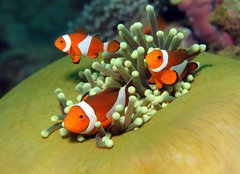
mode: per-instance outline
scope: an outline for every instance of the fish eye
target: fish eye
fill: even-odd
[[[63,43],[63,40],[60,40],[60,43]]]
[[[79,118],[83,119],[83,115],[80,115]]]
[[[159,56],[158,55],[157,59],[161,59],[163,57]]]

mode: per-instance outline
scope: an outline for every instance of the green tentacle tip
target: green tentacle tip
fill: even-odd
[[[134,96],[130,96],[129,98],[129,102],[133,102],[132,103],[136,102],[137,98]]]
[[[135,94],[136,92],[136,88],[134,86],[130,86],[128,89],[128,93],[131,94]]]
[[[137,52],[140,54],[144,54],[145,50],[142,46],[140,46],[137,48]]]
[[[100,66],[101,65],[97,62],[95,62],[92,64],[92,68],[96,69],[99,65]]]
[[[133,78],[137,78],[139,75],[140,74],[136,71],[133,71],[131,75],[132,75]]]
[[[124,110],[124,106],[122,104],[118,104],[115,108],[116,111],[118,112],[122,112]],[[120,117],[120,116],[119,115],[119,117]]]
[[[127,60],[124,62],[124,66],[128,68],[130,68],[132,65],[131,61]]]
[[[77,137],[77,141],[81,142],[85,141],[85,139],[83,135],[78,135]]]
[[[151,116],[144,114],[142,118],[142,119],[144,123],[150,120],[151,118]]]
[[[47,138],[48,137],[50,133],[46,130],[44,130],[41,132],[41,136],[44,138]]]
[[[198,44],[195,44],[190,48],[187,50],[191,53],[193,53],[199,51],[200,47]]]
[[[198,47],[200,47],[199,50],[200,48],[200,52],[204,52],[206,50],[207,46],[204,44],[202,44]]]
[[[137,59],[138,55],[137,50],[134,50],[131,55],[131,56],[133,59]]]
[[[60,128],[60,135],[63,137],[67,136],[69,132],[68,130],[64,128]]]
[[[118,112],[114,112],[112,116],[113,120],[119,120],[120,118],[120,114]],[[123,109],[122,108],[122,110],[123,110]]]
[[[57,95],[59,99],[65,99],[65,95],[62,93],[60,93]]]
[[[120,60],[116,60],[114,63],[115,66],[118,67],[122,65],[122,62]]]
[[[100,128],[101,126],[101,122],[97,121],[95,124],[96,129],[97,128]]]
[[[183,89],[181,94],[183,95],[188,93],[188,90],[187,89]]]
[[[154,13],[154,7],[152,5],[148,5],[147,4],[146,9],[148,12],[153,11]]]
[[[74,103],[70,100],[67,100],[66,105],[68,106],[72,106],[73,104]]]
[[[143,114],[147,114],[148,110],[149,109],[145,106],[141,107],[141,113]]]
[[[147,42],[153,42],[153,37],[151,36],[147,36],[146,39]]]
[[[53,122],[58,121],[58,116],[57,115],[53,115],[51,118],[51,121],[55,121]]]
[[[180,32],[176,35],[179,40],[182,40],[184,38],[184,34]]]
[[[58,88],[55,90],[55,94],[58,95],[60,93],[62,93],[62,89]]]
[[[122,24],[118,24],[117,29],[118,27],[118,31],[119,30],[125,29],[125,26]]]
[[[158,35],[156,36],[164,36],[164,32],[160,30],[159,31],[158,30],[156,34]]]
[[[153,101],[155,97],[153,97],[155,96],[151,94],[146,97],[147,101],[151,101],[149,102]]]
[[[191,88],[191,84],[187,82],[186,82],[184,83],[183,84],[183,88],[189,90]]]
[[[188,82],[192,82],[194,79],[193,75],[189,74],[186,79]]]
[[[120,48],[124,50],[128,49],[127,48],[127,46],[126,42],[121,42],[120,44]]]
[[[182,96],[181,92],[177,91],[175,94],[176,99],[177,98],[181,96]]]
[[[140,118],[136,118],[134,121],[135,126],[141,126],[143,122],[144,121]]]
[[[112,148],[114,144],[112,140],[110,139],[108,140],[107,141],[106,139],[105,144],[107,148]]]
[[[169,31],[169,35],[176,35],[177,34],[177,30],[175,28],[171,28]]]
[[[133,27],[135,28],[132,28],[136,30],[137,29],[141,29],[142,27],[142,23],[140,22],[135,22],[137,23],[134,23]]]
[[[146,91],[145,89],[144,95],[147,96],[151,94],[152,94],[152,90],[148,89]]]
[[[69,111],[71,107],[65,107],[64,109],[64,113],[66,113],[66,115]]]

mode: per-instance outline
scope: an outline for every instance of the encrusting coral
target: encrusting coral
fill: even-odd
[[[235,45],[239,45],[240,43],[240,1],[236,0],[227,0],[229,1],[224,1],[215,9],[213,13],[210,17],[210,20],[212,23],[220,28],[222,28],[230,35],[233,40]]]
[[[79,72],[80,81],[76,88],[76,90],[80,93],[76,100],[79,101],[87,91],[91,97],[92,96],[103,90],[113,87],[121,87],[131,80],[133,84],[128,88],[129,98],[128,106],[118,105],[115,107],[115,111],[112,115],[112,123],[109,129],[104,130],[100,122],[97,121],[95,125],[99,132],[96,136],[97,147],[103,147],[110,148],[114,145],[110,137],[132,130],[136,130],[151,119],[157,111],[163,108],[175,99],[187,93],[190,89],[194,78],[192,74],[188,74],[184,81],[180,81],[176,84],[171,86],[165,86],[165,89],[161,91],[157,89],[156,84],[149,84],[148,80],[150,76],[145,60],[145,56],[154,49],[177,50],[184,37],[184,35],[173,28],[166,34],[158,29],[154,9],[152,5],[147,5],[146,9],[148,15],[149,23],[151,27],[151,35],[142,34],[142,23],[137,22],[130,26],[130,31],[122,24],[117,25],[122,42],[120,44],[120,50],[115,53],[109,53],[105,52],[102,54],[103,60],[100,62],[95,62],[91,65],[93,69],[87,69]],[[47,129],[42,131],[41,134],[44,139],[59,128],[61,136],[67,136],[72,133],[65,129],[63,123],[65,116],[73,105],[73,101],[66,98],[62,90],[59,88],[55,90],[55,92],[62,106],[63,113],[60,115],[55,115],[51,117],[51,121],[58,122]],[[187,50],[189,54],[204,52],[207,46],[195,44]],[[81,134],[77,136],[77,140],[83,142],[87,137]]]
[[[170,2],[173,4],[178,6],[179,10],[185,12],[189,20],[190,21],[194,32],[197,37],[204,42],[214,44],[221,48],[224,48],[229,45],[233,45],[233,41],[229,34],[226,32],[215,26],[211,24],[208,18],[209,18],[213,4],[214,3],[216,5],[220,3],[218,0],[171,0]]]
[[[131,25],[132,21],[141,21],[141,22],[145,21],[146,16],[144,13],[144,7],[148,4],[148,0],[130,0],[126,1],[118,0],[112,0],[108,1],[104,0],[95,0],[88,4],[85,5],[80,15],[74,20],[68,23],[69,32],[73,32],[81,26],[84,26],[87,31],[92,34],[101,33],[102,39],[107,40],[114,38],[117,34],[117,32],[114,32],[116,28],[118,23],[123,23],[127,26]],[[157,4],[157,1],[152,4]]]

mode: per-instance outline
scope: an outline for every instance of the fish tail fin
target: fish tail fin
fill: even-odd
[[[198,51],[193,53],[188,56],[187,58],[189,62],[193,60],[195,57],[201,53],[200,50]]]
[[[115,40],[111,40],[113,41],[105,42],[104,45],[104,51],[106,51],[112,53],[117,52],[115,51],[119,50],[120,46],[119,42]]]

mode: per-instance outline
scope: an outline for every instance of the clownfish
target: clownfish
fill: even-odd
[[[194,70],[198,68],[198,64],[194,62],[190,62],[192,57],[200,53],[201,52],[193,53],[195,54],[190,54],[184,49],[179,49],[175,51],[158,50],[154,50],[148,54],[147,53],[146,59],[146,63],[149,70],[152,76],[149,80],[149,83],[156,83],[158,89],[162,89],[164,84],[167,85],[174,85],[178,80],[182,80],[189,72]]]
[[[55,46],[60,50],[67,53],[71,56],[72,60],[73,63],[78,64],[80,61],[82,55],[88,56],[90,58],[96,58],[98,57],[98,53],[107,51],[108,52],[115,52],[120,48],[119,44],[120,43],[115,40],[114,40],[107,42],[102,42],[99,35],[90,36],[85,32],[82,30],[76,33],[66,34],[57,38],[55,42]]]
[[[115,107],[119,104],[126,106],[128,103],[128,96],[129,98],[128,88],[130,83],[129,81],[126,85],[120,88],[113,87],[100,92],[95,95],[91,96],[87,94],[83,96],[82,101],[81,101],[77,104],[71,107],[63,122],[64,127],[69,131],[72,132],[79,134],[92,135],[97,133],[98,131],[95,127],[95,122],[100,121],[104,129],[108,128],[111,124],[112,120],[112,115],[115,111]]]

